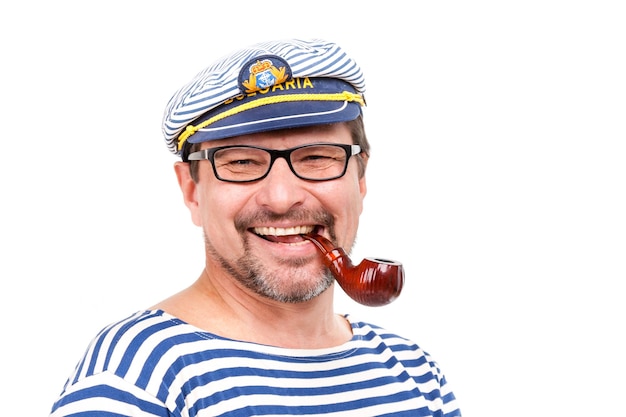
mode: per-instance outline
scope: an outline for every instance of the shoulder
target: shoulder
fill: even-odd
[[[146,363],[160,360],[160,356],[164,356],[172,347],[185,341],[206,340],[209,336],[201,332],[196,328],[168,315],[160,310],[148,310],[137,312],[102,329],[92,340],[78,365],[72,378],[76,380],[102,372],[108,371],[121,376],[128,374],[131,370],[131,365]]]
[[[432,374],[433,378],[438,379],[442,377],[440,368],[432,356],[413,340],[382,327],[365,321],[360,321],[349,316],[346,316],[352,326],[354,338],[370,344],[377,347],[378,350],[387,350],[399,361],[406,367],[420,369],[422,373],[427,370]]]
[[[171,344],[171,338],[193,334],[193,330],[188,328],[185,324],[159,310],[140,311],[108,325],[98,332],[91,342],[64,385],[61,395],[53,407],[54,415],[61,415],[73,407],[83,407],[75,404],[86,404],[91,401],[104,406],[113,399],[124,398],[119,401],[115,400],[115,407],[134,407],[145,401],[153,402],[155,395],[148,388],[151,379],[149,370],[163,357],[168,350],[166,346],[158,355],[154,355],[157,346],[163,347]]]
[[[94,353],[108,352],[109,354],[117,350],[135,350],[148,340],[157,337],[168,338],[185,331],[183,325],[184,323],[173,317],[166,315],[162,310],[149,310],[147,311],[140,311],[130,316],[109,325],[100,331],[91,344],[91,348]]]
[[[360,338],[362,342],[376,347],[377,356],[388,365],[399,365],[403,371],[410,375],[423,394],[432,401],[443,404],[452,411],[449,415],[460,415],[456,405],[456,399],[452,390],[446,379],[445,374],[432,356],[419,345],[413,341],[374,324],[357,320],[346,315],[352,326],[355,340]]]
[[[346,318],[350,323],[355,338],[359,338],[367,340],[378,339],[382,340],[390,346],[394,346],[399,349],[408,348],[419,349],[419,346],[412,340],[372,323],[359,320],[352,317],[346,314]]]

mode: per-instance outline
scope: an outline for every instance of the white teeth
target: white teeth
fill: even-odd
[[[255,227],[254,232],[259,235],[272,235],[276,236],[297,235],[309,233],[313,231],[314,226],[308,226],[300,225],[302,226],[297,226],[285,228],[267,227]]]

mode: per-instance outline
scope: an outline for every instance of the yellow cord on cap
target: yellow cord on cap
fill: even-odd
[[[341,93],[323,94],[288,94],[269,97],[265,97],[237,106],[210,118],[195,126],[188,125],[178,138],[178,150],[181,150],[187,139],[199,130],[227,117],[240,113],[247,110],[265,105],[285,102],[306,101],[338,101],[357,102],[363,107],[364,101],[361,95],[345,91]]]

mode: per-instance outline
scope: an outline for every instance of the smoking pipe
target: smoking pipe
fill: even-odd
[[[329,269],[341,287],[349,297],[361,304],[368,306],[380,306],[390,303],[398,297],[404,284],[404,270],[402,264],[394,261],[375,258],[365,258],[359,265],[354,266],[345,251],[339,247],[335,248],[333,244],[326,238],[317,234],[312,233],[300,235],[315,244],[322,254],[324,263]]]

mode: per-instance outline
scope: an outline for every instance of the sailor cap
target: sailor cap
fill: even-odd
[[[360,115],[364,105],[365,79],[360,67],[337,44],[318,39],[306,40],[290,39],[260,43],[225,56],[196,75],[192,80],[177,91],[168,102],[163,117],[162,129],[166,143],[170,151],[180,156],[184,145],[279,129],[351,121]]]

